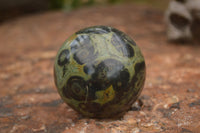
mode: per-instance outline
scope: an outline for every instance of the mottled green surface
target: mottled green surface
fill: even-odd
[[[132,104],[138,97],[143,87],[145,79],[145,64],[144,59],[139,48],[132,39],[120,31],[111,27],[99,26],[84,29],[77,32],[67,39],[61,47],[57,54],[54,68],[55,82],[59,93],[64,101],[73,108],[77,111],[81,113],[86,116],[102,118],[103,117],[111,117],[122,114],[130,108]]]

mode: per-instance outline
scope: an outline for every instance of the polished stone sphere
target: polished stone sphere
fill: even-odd
[[[143,88],[145,80],[145,61],[143,56],[139,48],[133,40],[124,33],[114,28],[105,26],[94,26],[87,28],[83,29],[77,32],[68,38],[61,47],[58,52],[56,58],[54,66],[54,77],[56,86],[61,97],[67,104],[75,110],[83,115],[88,117],[99,118],[104,118],[120,116],[124,114],[131,106],[136,100],[140,94]]]

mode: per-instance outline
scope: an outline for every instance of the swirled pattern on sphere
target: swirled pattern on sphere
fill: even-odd
[[[87,28],[83,29],[77,32],[68,38],[64,43],[58,52],[55,63],[54,68],[54,77],[56,86],[61,97],[64,101],[74,109],[84,115],[90,117],[102,118],[109,117],[119,116],[123,114],[127,111],[139,96],[144,85],[146,72],[145,67],[145,63],[144,58],[139,48],[133,40],[124,33],[114,28],[106,26],[94,26]]]

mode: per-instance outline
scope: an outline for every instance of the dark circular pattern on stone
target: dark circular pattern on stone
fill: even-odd
[[[146,69],[145,62],[139,62],[141,63],[137,63],[135,66],[135,72],[134,76],[131,81],[131,84],[135,86],[135,91],[139,90],[140,88],[137,86],[140,85],[143,83],[144,86],[145,77],[146,73],[145,75],[146,71],[145,72]],[[136,95],[137,95],[137,93],[133,93]],[[140,75],[140,79],[139,77]]]
[[[130,75],[127,69],[123,69],[125,70],[120,71],[119,76],[112,81],[112,83],[114,87],[114,89],[120,92],[121,91],[119,90],[124,91],[128,90],[128,88],[126,88],[128,84],[130,76]]]
[[[141,63],[137,63],[135,66],[135,68],[136,76],[141,70],[145,70],[145,62],[139,62]]]
[[[96,67],[95,72],[92,76],[92,78],[96,79],[97,78],[99,80],[103,80],[101,81],[105,80],[110,79],[108,80],[115,79],[119,76],[120,69],[121,70],[125,69],[124,68],[123,64],[121,62],[114,59],[107,59],[103,61]]]
[[[124,96],[123,94],[125,93],[133,87],[132,85],[131,87],[129,82],[128,84],[130,76],[129,72],[125,69],[122,71],[121,71],[118,78],[112,81],[112,84],[116,94],[114,95],[116,95],[114,100],[112,101],[116,103],[117,103],[121,101],[122,100]]]
[[[92,44],[91,43],[90,39],[88,35],[79,35],[71,44],[71,52],[74,53],[74,58],[78,64],[82,64],[80,65],[90,62],[92,59],[93,61],[96,57],[96,55],[94,53],[94,48]]]
[[[81,101],[81,100],[85,100],[86,96],[85,98],[86,94],[86,83],[82,77],[74,76],[75,77],[71,77],[68,81],[66,86],[65,84],[65,87],[63,89],[63,94],[66,98],[75,99]]]
[[[70,78],[65,86],[62,90],[63,90],[63,92],[64,96],[70,99],[75,99],[79,101],[81,101],[88,100],[86,101],[94,100],[96,98],[95,95],[95,89],[91,89],[90,87],[91,85],[92,84],[86,81],[81,77],[75,76],[74,76]]]
[[[64,50],[59,54],[58,59],[58,63],[57,61],[58,65],[62,66],[68,63],[69,63],[70,55],[69,51],[70,50],[66,49]]]
[[[169,18],[170,18],[171,23],[176,27],[179,29],[183,29],[184,28],[191,23],[190,22],[187,18],[186,18],[182,16],[178,15],[180,14],[172,13]]]
[[[125,91],[126,87],[125,89],[126,84],[128,84],[129,78],[130,77],[129,73],[124,67],[122,63],[116,60],[112,59],[109,59],[102,61],[95,69],[94,73],[92,75],[92,80],[90,81],[92,84],[91,88],[95,89],[96,91],[101,90],[103,90],[107,88],[111,85],[113,85],[114,89],[120,92],[121,94],[120,89],[123,91]]]
[[[94,95],[96,91],[108,89],[107,88],[112,85],[114,90],[116,91],[116,96],[114,101],[116,102],[121,100],[122,97],[121,97],[123,93],[129,90],[131,86],[127,88],[130,76],[130,75],[127,69],[124,68],[123,64],[119,61],[112,59],[106,59],[97,65],[96,67],[91,65],[84,67],[86,72],[87,72],[93,75],[92,76],[91,80],[88,81],[90,84],[87,86],[92,89],[89,90],[94,90],[94,94],[93,92]]]

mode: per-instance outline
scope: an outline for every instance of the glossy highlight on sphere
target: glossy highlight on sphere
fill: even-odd
[[[136,100],[140,94],[144,86],[146,70],[145,69],[145,61],[143,56],[139,48],[133,40],[124,33],[114,28],[105,26],[94,26],[87,28],[83,29],[77,32],[68,38],[61,47],[57,54],[54,66],[54,77],[56,86],[60,95],[64,102],[65,102],[75,110],[87,117],[100,118],[105,118],[119,116],[125,113],[131,106]]]

